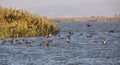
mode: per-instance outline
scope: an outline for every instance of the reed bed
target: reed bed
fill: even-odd
[[[61,27],[59,27],[54,23],[46,18],[42,16],[34,15],[26,11],[20,10],[21,9],[6,8],[0,7],[0,38],[16,37],[27,37],[42,36],[48,36],[49,34],[56,35],[57,35],[58,31],[59,33],[60,28]]]

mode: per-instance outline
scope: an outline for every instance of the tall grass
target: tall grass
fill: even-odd
[[[0,38],[13,37],[26,37],[41,36],[48,36],[49,34],[56,35],[59,31],[60,29],[57,25],[46,18],[42,16],[34,15],[30,14],[29,12],[17,9],[10,8],[6,8],[0,7]]]

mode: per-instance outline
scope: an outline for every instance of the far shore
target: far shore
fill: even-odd
[[[108,16],[103,16],[99,17],[69,17],[71,18],[67,17],[55,18],[48,18],[51,20],[57,22],[120,22],[120,16],[106,17]]]

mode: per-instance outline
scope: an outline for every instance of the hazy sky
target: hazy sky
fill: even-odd
[[[28,10],[32,13],[45,16],[50,17],[75,17],[79,16],[82,17],[97,16],[114,16],[116,14],[120,14],[120,0],[0,0],[0,5],[4,7],[11,7],[20,8],[24,10]]]

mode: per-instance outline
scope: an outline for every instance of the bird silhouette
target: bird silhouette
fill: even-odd
[[[92,26],[93,25],[87,24],[85,25],[88,27]]]

